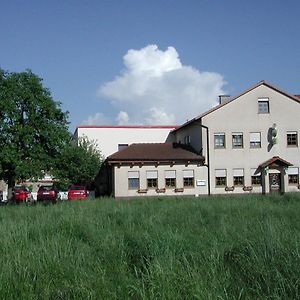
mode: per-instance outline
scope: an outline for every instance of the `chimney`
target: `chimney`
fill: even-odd
[[[230,97],[230,95],[219,95],[219,104],[222,104],[227,101]]]

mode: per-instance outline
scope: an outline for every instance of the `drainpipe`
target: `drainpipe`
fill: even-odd
[[[201,124],[201,120],[200,122],[200,126],[205,129],[206,129],[206,137],[207,153],[207,164],[204,165],[207,167],[208,171],[208,195],[212,194],[211,193],[210,186],[210,164],[209,147],[209,128],[206,126]],[[201,138],[202,140],[202,136],[201,134]]]

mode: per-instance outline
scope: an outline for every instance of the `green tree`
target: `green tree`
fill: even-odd
[[[61,183],[66,184],[81,184],[86,186],[91,187],[94,181],[95,177],[99,171],[103,160],[101,153],[97,148],[97,146],[94,141],[90,141],[86,138],[82,138],[78,141],[78,145],[72,138],[64,147],[60,155],[56,161],[57,165],[55,169],[53,169],[53,174]]]
[[[0,69],[0,143],[1,147],[0,152],[0,178],[7,182],[10,192],[16,181],[20,181],[43,176],[43,172],[50,171],[53,167],[54,160],[59,154],[63,145],[65,144],[69,136],[67,117],[67,113],[62,111],[60,107],[61,103],[55,102],[51,96],[50,91],[42,85],[42,79],[29,70],[20,73],[8,72]]]

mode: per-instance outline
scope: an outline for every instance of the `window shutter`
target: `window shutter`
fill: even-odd
[[[183,170],[183,177],[186,178],[193,178],[194,176],[194,170]]]
[[[244,169],[233,169],[233,176],[244,176]]]
[[[250,141],[253,142],[260,142],[261,140],[261,134],[258,132],[254,132],[250,133]]]
[[[147,178],[148,179],[154,179],[158,178],[158,172],[156,171],[148,171],[146,172]]]
[[[298,175],[299,171],[297,167],[289,167],[288,170],[288,175]]]
[[[176,171],[174,170],[166,170],[165,173],[165,178],[176,178]]]
[[[216,170],[215,171],[215,177],[226,177],[226,169],[218,169]]]
[[[139,178],[139,171],[128,171],[128,178]]]

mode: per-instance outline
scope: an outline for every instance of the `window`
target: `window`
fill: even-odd
[[[214,147],[217,148],[225,148],[225,133],[215,133],[214,136]]]
[[[292,132],[287,132],[287,146],[294,147],[292,146],[297,147],[298,145],[298,143],[297,132],[294,132],[290,131]]]
[[[258,113],[261,114],[268,114],[269,112],[269,99],[267,98],[259,98],[258,101]]]
[[[226,174],[226,170],[224,169],[218,169],[216,170],[215,171],[215,183],[216,187],[223,187],[227,185]]]
[[[184,187],[188,188],[189,187],[194,187],[194,170],[183,170],[183,183]]]
[[[191,142],[191,137],[188,135],[184,137],[184,144],[189,145]]]
[[[242,169],[233,169],[233,182],[234,186],[244,186],[244,170]]]
[[[261,146],[261,133],[259,132],[253,132],[251,133],[250,134],[250,148],[260,148]]]
[[[128,174],[128,189],[139,189],[139,171],[129,171]]]
[[[232,136],[232,147],[235,148],[243,148],[243,133],[233,133]]]
[[[288,179],[289,185],[298,185],[299,181],[299,174],[298,176],[299,172],[299,171],[297,167],[289,167],[288,170]]]
[[[118,144],[118,151],[122,150],[128,147],[128,144]]]
[[[166,170],[165,173],[165,184],[166,188],[171,188],[176,187],[176,171],[174,170]]]
[[[147,180],[147,187],[150,188],[157,188],[157,181],[158,175],[157,171],[148,171],[146,172]]]
[[[251,169],[251,184],[254,186],[261,186],[261,173],[256,171],[258,170],[256,169]]]

